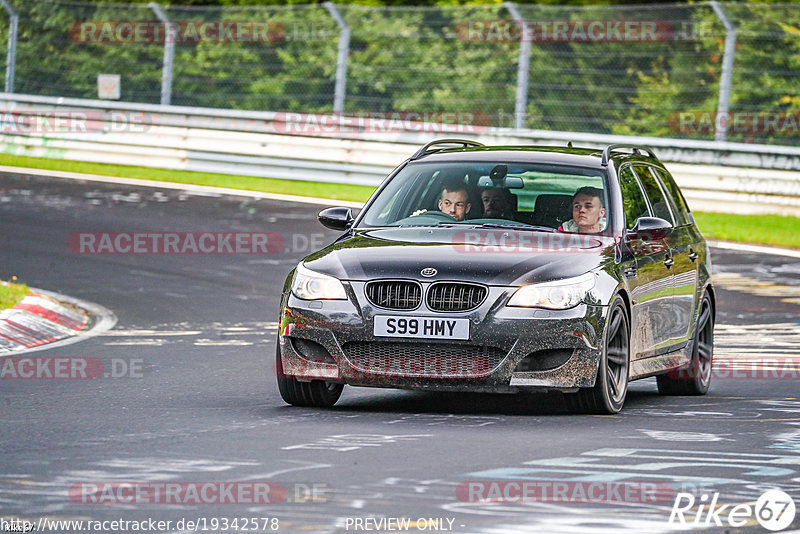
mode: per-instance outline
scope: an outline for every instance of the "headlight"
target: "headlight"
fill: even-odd
[[[510,299],[507,305],[518,307],[535,307],[553,309],[567,309],[575,306],[582,301],[587,292],[593,288],[595,283],[595,277],[591,272],[580,276],[562,280],[524,286],[519,288]]]
[[[292,281],[291,290],[296,297],[306,300],[346,300],[347,298],[343,284],[338,279],[312,271],[299,264],[296,270]]]

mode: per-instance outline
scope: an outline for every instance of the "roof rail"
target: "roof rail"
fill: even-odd
[[[647,152],[649,156],[655,159],[658,159],[651,147],[643,145],[639,145],[620,143],[622,144],[612,144],[607,146],[603,151],[601,165],[607,166],[609,157],[612,151],[621,148],[628,148],[633,149],[634,154],[639,155],[641,150]]]
[[[481,147],[486,146],[481,143],[469,140],[455,139],[440,139],[426,144],[417,151],[410,159],[412,161],[420,158],[426,155],[440,150],[444,150],[444,148],[434,149],[434,147],[438,145],[455,144],[461,145],[462,148],[473,147]]]

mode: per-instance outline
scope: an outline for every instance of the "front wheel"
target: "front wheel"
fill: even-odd
[[[621,410],[627,394],[629,374],[629,353],[630,329],[625,304],[618,294],[611,303],[603,339],[603,348],[595,385],[591,388],[584,388],[575,393],[567,394],[565,398],[570,411],[578,413],[607,414],[616,414]]]
[[[713,339],[714,319],[710,296],[705,292],[701,302],[691,360],[689,368],[670,371],[666,374],[657,377],[658,392],[663,395],[677,395],[690,396],[705,395],[709,388],[712,374],[713,356]]]
[[[287,403],[295,406],[312,407],[330,407],[334,405],[342,394],[344,385],[320,380],[316,380],[309,382],[302,382],[292,377],[285,375],[283,368],[280,350],[280,342],[278,342],[276,358],[276,369],[278,388],[282,398]]]

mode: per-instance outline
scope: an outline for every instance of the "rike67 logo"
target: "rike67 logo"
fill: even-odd
[[[763,493],[754,504],[749,503],[731,504],[719,504],[720,493],[702,494],[698,499],[691,493],[677,493],[669,519],[669,524],[676,524],[686,527],[696,527],[727,526],[739,528],[753,524],[753,520],[766,529],[772,531],[780,531],[790,526],[795,518],[796,510],[794,501],[791,496],[780,490],[774,489]]]

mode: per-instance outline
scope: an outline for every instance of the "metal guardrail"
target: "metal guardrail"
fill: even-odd
[[[743,213],[773,213],[800,216],[800,147],[790,147],[604,135],[582,133],[471,127],[439,125],[415,123],[387,132],[298,132],[290,122],[296,114],[166,106],[0,93],[0,150],[4,153],[50,158],[265,177],[367,185],[374,186],[421,145],[439,137],[465,136],[490,145],[550,144],[564,145],[571,140],[574,145],[601,148],[612,143],[634,143],[652,146],[661,160],[667,162],[693,209]],[[56,116],[85,118],[84,128],[58,127],[53,122],[26,129],[18,119]]]

